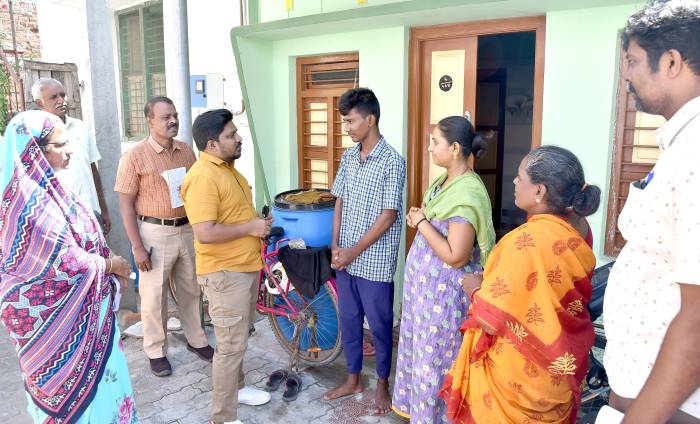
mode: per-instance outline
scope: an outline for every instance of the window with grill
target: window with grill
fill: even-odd
[[[337,55],[301,58],[297,59],[297,138],[298,148],[299,186],[303,188],[331,188],[343,151],[355,144],[343,131],[342,118],[338,110],[338,102],[341,95],[347,90],[358,86],[359,76],[359,58],[357,53]]]
[[[151,97],[155,96],[166,95],[164,52],[162,2],[121,12],[117,14],[120,66],[122,86],[122,105],[125,135],[129,139],[139,139],[145,136],[147,132],[146,124],[143,115],[143,108],[146,101]]]
[[[627,82],[620,76],[618,87],[618,99],[611,183],[609,193],[608,211],[605,241],[605,255],[616,256],[626,243],[617,227],[618,219],[629,193],[629,185],[634,181],[645,178],[652,169],[658,158],[660,151],[656,142],[655,131],[666,122],[662,116],[652,115],[637,111],[633,95],[627,92]],[[620,68],[620,75],[622,75],[624,60],[622,58]],[[624,58],[624,52],[621,57]]]

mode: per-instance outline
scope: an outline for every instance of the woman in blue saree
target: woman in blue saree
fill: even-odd
[[[29,404],[28,411],[36,423],[137,423],[131,384],[114,311],[118,305],[120,282],[131,273],[129,264],[122,257],[112,256],[93,213],[59,183],[54,171],[69,165],[70,145],[63,123],[56,116],[40,111],[19,113],[8,125],[0,149],[0,317],[10,335],[18,356]]]

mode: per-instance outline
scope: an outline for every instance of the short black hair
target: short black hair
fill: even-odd
[[[598,186],[586,184],[584,172],[581,164],[577,157],[569,150],[554,145],[546,145],[532,150],[526,157],[526,171],[533,184],[543,184],[547,189],[547,204],[553,214],[564,215],[570,210],[580,216],[588,216],[596,212],[599,206],[601,192]]]
[[[144,107],[144,115],[146,118],[153,117],[153,110],[154,106],[158,103],[166,103],[174,106],[174,102],[170,98],[163,96],[158,96],[150,98]]]
[[[207,111],[196,117],[192,127],[193,138],[199,151],[204,151],[209,140],[214,140],[218,141],[220,135],[227,124],[233,120],[233,113],[226,109],[217,109],[213,110]]]
[[[348,114],[354,107],[365,119],[370,113],[374,116],[378,125],[380,117],[380,106],[378,100],[373,91],[367,88],[355,88],[347,91],[339,98],[339,112],[344,116]]]
[[[700,75],[700,2],[684,0],[655,0],[644,9],[632,15],[622,33],[623,49],[627,51],[631,41],[635,41],[647,53],[649,66],[652,72],[657,72],[661,55],[665,52],[674,49],[678,51],[683,59],[696,75]]]

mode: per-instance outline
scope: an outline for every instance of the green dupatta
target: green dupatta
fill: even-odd
[[[486,189],[480,177],[474,172],[468,172],[456,178],[443,188],[431,199],[430,194],[447,179],[446,171],[432,183],[424,195],[423,205],[425,217],[429,220],[435,219],[446,220],[453,217],[461,217],[467,219],[475,229],[477,241],[481,252],[480,259],[481,266],[485,265],[487,258],[495,244],[495,233],[492,218],[491,202]]]

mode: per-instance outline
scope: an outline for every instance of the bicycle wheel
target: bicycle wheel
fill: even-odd
[[[299,331],[299,361],[309,366],[320,366],[329,364],[337,358],[342,350],[340,334],[339,311],[337,298],[326,282],[321,288],[318,294],[312,299],[307,298],[295,290],[288,294],[289,301],[299,312],[299,318],[291,320],[285,317],[273,314],[268,315],[274,335],[283,348],[292,356],[295,352],[297,347],[293,343],[295,331]],[[287,304],[281,295],[275,295],[267,293],[265,298],[266,306],[271,308],[284,309]]]

